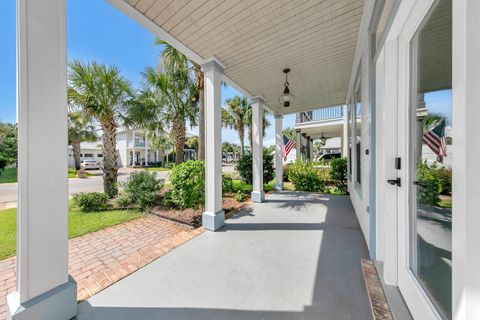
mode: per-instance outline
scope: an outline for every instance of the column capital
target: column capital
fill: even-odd
[[[223,74],[224,73],[225,65],[219,60],[215,57],[210,57],[212,58],[207,59],[201,66],[203,72],[207,72],[213,70],[215,70]]]
[[[275,113],[274,116],[275,119],[282,119],[283,118],[283,114]]]
[[[301,129],[297,128],[295,130],[296,133],[300,133],[301,131]]]
[[[265,105],[265,98],[262,96],[256,96],[251,99],[251,104],[258,104],[256,103],[263,105]]]

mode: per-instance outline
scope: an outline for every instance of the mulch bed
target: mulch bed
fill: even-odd
[[[204,212],[204,208],[196,209],[192,209],[190,208],[181,210],[168,208],[162,205],[152,207],[150,213],[162,218],[178,223],[190,226],[196,228],[202,226],[201,219],[202,213]],[[225,213],[225,218],[227,219],[231,217],[247,206],[251,205],[251,200],[240,202],[230,197],[224,197],[223,200],[222,206]]]

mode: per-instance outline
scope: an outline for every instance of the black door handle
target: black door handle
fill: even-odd
[[[386,182],[392,185],[397,185],[399,188],[401,185],[401,179],[398,177],[395,179],[386,180],[388,181]]]
[[[413,181],[413,184],[418,186],[425,187],[425,188],[429,186],[428,185],[420,181]]]

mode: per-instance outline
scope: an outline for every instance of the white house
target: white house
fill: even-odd
[[[206,163],[206,204],[202,222],[207,230],[216,231],[226,223],[222,208],[221,145],[221,98],[222,82],[234,87],[250,99],[253,109],[253,202],[264,202],[262,156],[262,117],[264,107],[275,114],[277,188],[281,190],[282,115],[346,104],[343,134],[347,139],[343,148],[349,159],[348,186],[352,203],[372,260],[376,261],[387,289],[396,291],[414,319],[443,319],[466,320],[480,319],[480,231],[479,197],[480,193],[480,150],[478,127],[480,116],[480,36],[480,0],[427,0],[223,1],[212,1],[108,0],[114,6],[201,65],[205,75]],[[68,273],[67,213],[68,207],[66,170],[67,166],[66,112],[66,37],[65,0],[17,0],[19,164],[19,199],[17,231],[17,291],[8,296],[8,312],[15,319],[70,319],[76,315],[76,284]],[[426,158],[422,142],[428,132],[424,130],[425,107],[429,113],[440,113],[451,127],[452,145],[446,149],[453,176],[450,205],[426,203],[423,198],[425,185],[418,171],[420,162]],[[291,69],[285,89],[282,69]],[[445,135],[438,130],[438,139]],[[50,166],[43,166],[48,157]],[[206,250],[205,255],[216,254]]]
[[[130,167],[156,165],[160,162],[167,160],[165,158],[161,159],[161,153],[152,146],[147,137],[144,130],[140,129],[121,128],[117,134],[117,161],[119,167]],[[102,148],[102,142],[99,140],[95,142],[82,142],[80,160],[92,159],[101,163],[103,159]],[[192,159],[196,159],[196,151],[185,144],[184,149],[184,160]],[[69,167],[74,167],[74,161],[72,147],[68,147],[68,163]],[[163,156],[167,156],[173,152],[171,148]],[[193,134],[186,132],[186,138],[192,137]]]

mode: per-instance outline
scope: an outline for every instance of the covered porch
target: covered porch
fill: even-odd
[[[80,304],[77,319],[206,319],[371,319],[371,312],[360,263],[361,258],[368,258],[368,250],[349,197],[284,191],[267,195],[265,202],[256,204],[226,222],[226,226],[215,233],[206,232]]]

